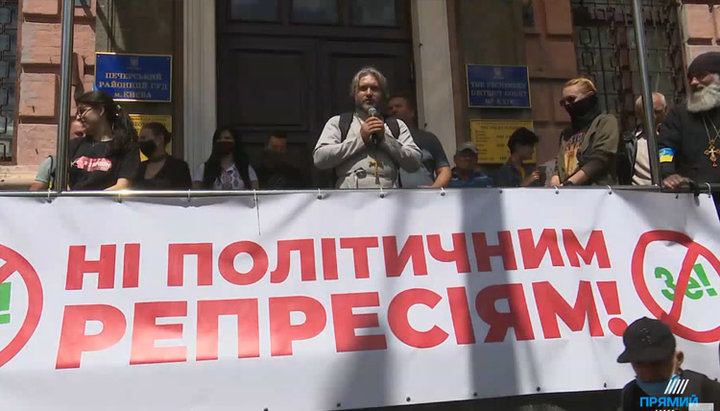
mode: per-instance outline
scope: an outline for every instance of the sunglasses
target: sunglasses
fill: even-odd
[[[75,118],[77,119],[81,119],[85,117],[86,116],[88,112],[92,110],[92,107],[87,107],[83,109],[79,108],[78,108],[75,114]]]

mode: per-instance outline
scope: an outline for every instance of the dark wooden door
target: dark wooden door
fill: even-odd
[[[287,133],[290,156],[307,171],[306,178],[312,187],[330,185],[328,173],[318,173],[312,166],[312,150],[327,119],[336,114],[353,109],[353,102],[349,92],[351,78],[362,66],[373,65],[387,76],[392,90],[413,90],[412,55],[408,0],[397,0],[392,11],[386,7],[393,0],[340,0],[294,0],[218,0],[218,94],[218,123],[235,127],[241,133],[252,163],[260,161],[266,139],[274,130]],[[363,4],[376,7],[381,4],[385,9],[379,18],[362,10]]]
[[[353,109],[354,102],[350,95],[350,81],[359,69],[366,66],[373,66],[381,71],[387,78],[392,91],[403,91],[412,93],[414,86],[412,80],[411,49],[405,44],[400,43],[364,42],[360,44],[343,41],[325,41],[320,45],[319,58],[320,63],[318,69],[321,75],[320,90],[320,102],[322,110],[322,116],[326,119],[335,114]]]

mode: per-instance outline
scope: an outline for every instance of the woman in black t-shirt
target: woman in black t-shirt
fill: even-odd
[[[152,121],[142,127],[139,137],[139,147],[141,151],[148,159],[140,164],[138,176],[132,187],[139,190],[189,190],[192,184],[188,164],[184,161],[167,155],[165,147],[171,140],[171,135],[163,125]]]
[[[129,117],[109,95],[102,91],[93,91],[84,94],[77,99],[77,109],[76,118],[84,124],[86,132],[85,137],[70,140],[68,150],[70,160],[69,175],[69,187],[73,190],[118,190],[129,189],[133,179],[137,176],[140,163],[139,151],[136,143],[137,134]]]

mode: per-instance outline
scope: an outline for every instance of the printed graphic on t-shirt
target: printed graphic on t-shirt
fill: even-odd
[[[573,135],[567,140],[565,152],[565,169],[568,176],[569,176],[575,173],[578,166],[578,161],[577,156],[579,148],[583,140],[586,131],[582,131]]]
[[[106,172],[111,169],[113,164],[111,159],[103,158],[94,158],[82,156],[75,160],[72,164],[73,167],[84,170],[88,172],[92,172],[99,171]]]
[[[237,168],[234,166],[229,169],[224,170],[216,180],[214,186],[216,189],[227,190],[234,190],[241,189],[245,188],[244,183]]]

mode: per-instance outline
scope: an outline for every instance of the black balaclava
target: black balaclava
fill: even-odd
[[[588,127],[597,116],[601,113],[596,93],[581,100],[565,105],[565,108],[571,118],[573,132],[578,132]]]

